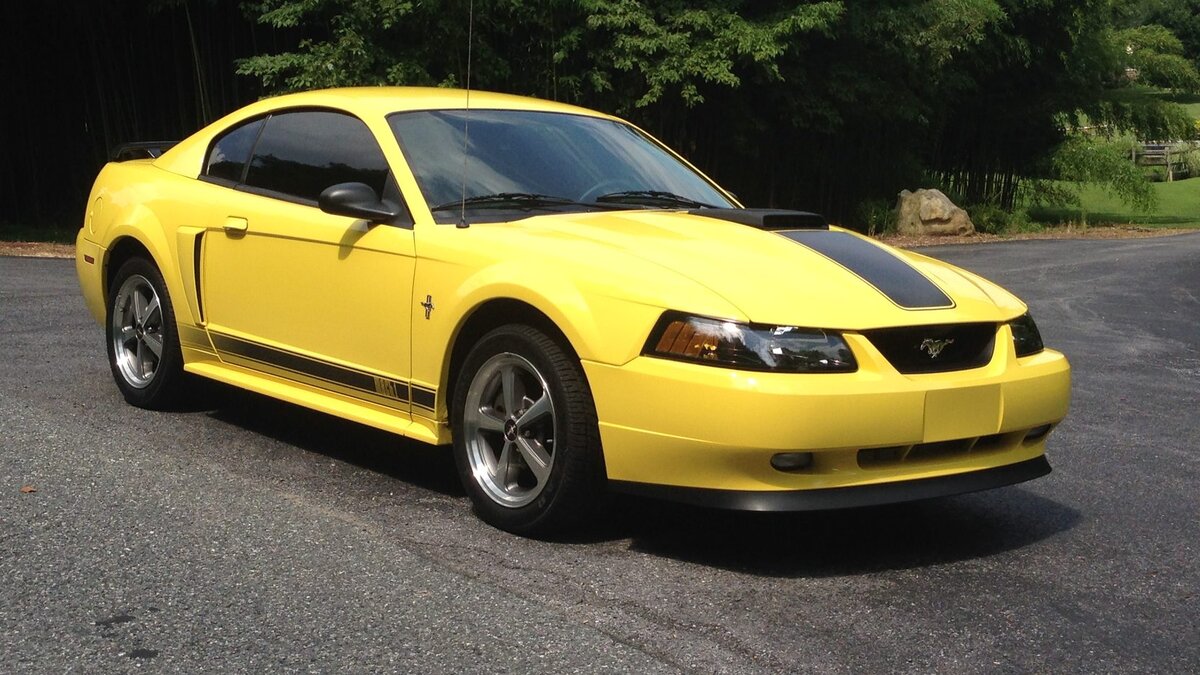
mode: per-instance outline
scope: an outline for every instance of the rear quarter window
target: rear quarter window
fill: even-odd
[[[206,161],[203,176],[232,183],[239,183],[243,180],[244,170],[265,120],[258,119],[234,128],[218,138],[213,144]]]

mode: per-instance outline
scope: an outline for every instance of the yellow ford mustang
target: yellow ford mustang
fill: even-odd
[[[626,122],[596,112],[529,98],[441,89],[369,88],[310,92],[257,102],[218,121],[152,158],[109,163],[99,174],[78,239],[77,270],[87,306],[105,328],[112,373],[124,397],[137,407],[160,408],[186,388],[189,375],[209,378],[434,444],[452,444],[459,473],[478,514],[489,523],[517,533],[546,533],[575,521],[609,488],[735,510],[808,510],[896,502],[1008,485],[1046,474],[1045,438],[1067,412],[1070,368],[1062,354],[1045,348],[1025,305],[998,286],[944,263],[884,246],[803,212],[747,209],[674,153]]]

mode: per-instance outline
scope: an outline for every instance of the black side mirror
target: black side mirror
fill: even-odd
[[[390,222],[399,216],[401,210],[395,205],[382,201],[377,193],[369,186],[360,182],[348,182],[334,185],[327,188],[321,193],[318,199],[319,208],[326,213],[363,219],[373,223]]]

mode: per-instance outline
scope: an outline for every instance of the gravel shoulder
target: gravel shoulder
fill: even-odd
[[[1149,228],[1131,225],[1116,226],[1066,227],[1057,227],[1039,231],[999,235],[995,234],[979,233],[968,235],[934,236],[915,236],[892,234],[880,236],[879,240],[891,245],[903,248],[923,247],[948,245],[994,243],[1023,240],[1104,240],[1153,238],[1179,235],[1197,231],[1192,229]]]
[[[71,244],[40,242],[8,241],[0,241],[0,256],[30,257],[41,258],[73,258],[75,254],[75,246]]]

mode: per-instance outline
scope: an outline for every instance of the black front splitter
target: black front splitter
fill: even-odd
[[[937,477],[848,487],[777,491],[738,491],[661,485],[624,481],[609,481],[609,486],[619,492],[712,508],[748,511],[817,511],[889,504],[955,495],[1007,486],[1033,479],[1051,473],[1051,468],[1044,455],[1035,458],[1004,466]]]

